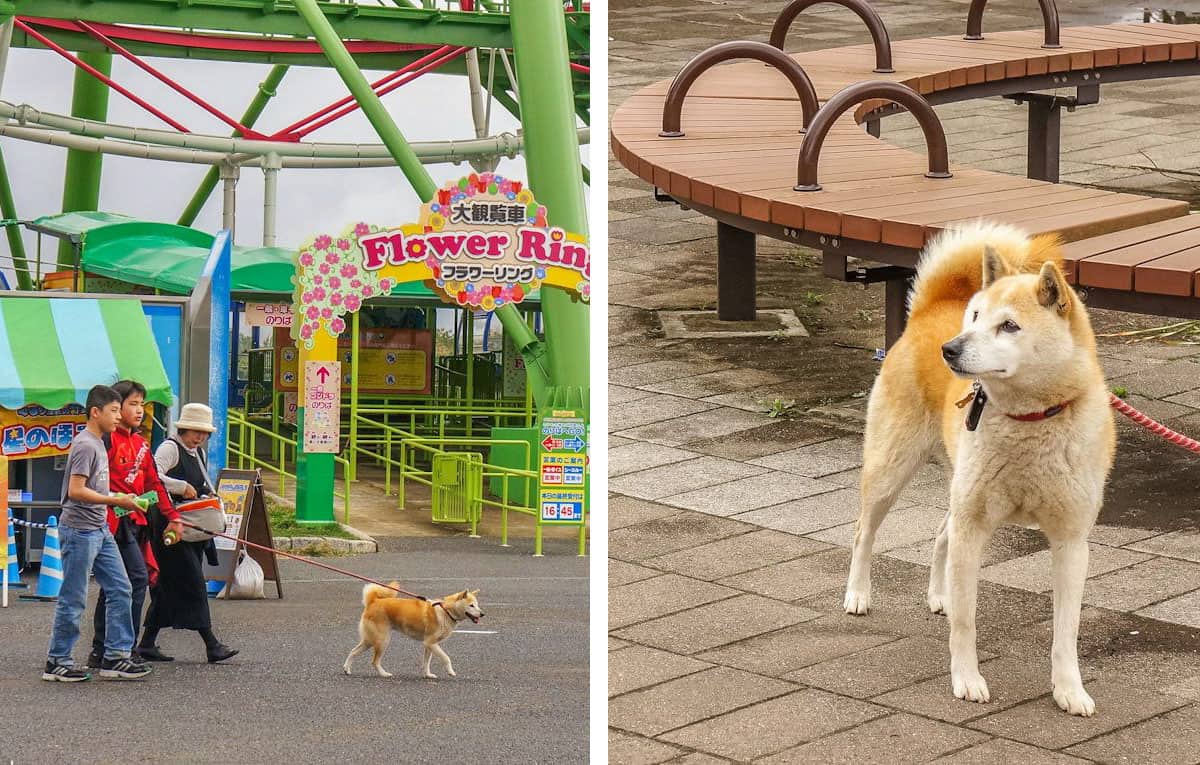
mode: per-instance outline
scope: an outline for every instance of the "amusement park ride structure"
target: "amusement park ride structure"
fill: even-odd
[[[68,152],[62,212],[98,209],[102,154],[211,166],[178,220],[179,226],[191,225],[219,182],[222,186],[222,229],[234,230],[237,204],[236,185],[242,168],[256,168],[264,174],[263,246],[275,245],[279,169],[286,168],[349,168],[398,166],[420,200],[428,202],[438,188],[424,164],[468,162],[477,171],[492,170],[500,158],[524,154],[530,184],[554,225],[586,236],[585,169],[580,163],[579,145],[589,140],[588,8],[579,0],[384,0],[353,2],[262,0],[0,0],[0,85],[10,47],[49,50],[76,66],[71,115],[54,114],[31,105],[0,102],[0,136],[66,148]],[[586,393],[588,386],[588,306],[563,290],[545,288],[541,300],[546,338],[539,342],[513,304],[503,305],[494,314],[517,341],[535,392],[559,387]],[[380,98],[425,74],[435,72],[467,77],[474,139],[409,143]],[[241,116],[229,115],[153,65],[147,57],[268,64],[272,67]],[[350,93],[284,126],[265,128],[257,123],[267,104],[283,87],[289,66],[331,66]],[[112,77],[114,56],[122,57],[231,129],[228,135],[200,134]],[[0,155],[0,202],[19,288],[33,288],[22,238],[12,224],[18,220],[7,172]],[[380,143],[335,143],[312,140],[314,132],[359,109],[379,136]],[[299,481],[301,493],[322,485],[307,501],[324,504],[332,491],[333,455],[307,455],[308,481]],[[140,107],[149,118],[146,127],[107,122],[109,96],[113,91]],[[491,104],[498,103],[521,121],[520,133],[491,135]],[[72,246],[64,242],[59,251],[59,266],[74,265]],[[387,74],[369,81],[363,70],[387,70]]]

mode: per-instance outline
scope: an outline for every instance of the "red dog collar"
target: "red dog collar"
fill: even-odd
[[[1007,414],[1008,417],[1017,421],[1028,422],[1044,420],[1062,413],[1072,402],[1068,401],[1051,407],[1043,411],[1019,415]]]

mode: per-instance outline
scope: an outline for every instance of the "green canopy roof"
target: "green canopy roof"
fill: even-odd
[[[27,226],[34,231],[83,242],[82,267],[84,272],[179,295],[190,294],[207,258],[214,239],[213,235],[192,228],[170,224],[141,221],[124,215],[95,211],[81,211],[39,218]],[[239,298],[290,297],[293,292],[294,250],[272,247],[251,248],[235,246],[232,251],[231,290]],[[391,292],[391,299],[441,304],[442,300],[420,282],[398,284]],[[536,293],[527,297],[525,302],[534,304],[540,301]]]
[[[110,385],[121,379],[135,379],[147,388],[147,399],[169,406],[173,399],[170,384],[153,335],[139,300],[133,299],[86,299],[31,297],[0,297],[0,406],[13,410],[35,403],[49,409],[59,409],[71,403],[84,404],[90,387],[100,384]]]

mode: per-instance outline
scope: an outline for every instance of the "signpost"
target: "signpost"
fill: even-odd
[[[324,453],[335,454],[339,452],[341,389],[341,363],[336,361],[305,361],[304,406],[305,420],[303,448],[306,453]]]
[[[576,410],[552,410],[544,412],[541,424],[539,450],[539,491],[538,496],[539,522],[537,550],[535,554],[540,555],[540,524],[583,526],[586,519],[586,481],[588,458],[587,428],[583,412]]]
[[[206,578],[225,582],[227,589],[233,584],[239,553],[243,550],[262,566],[265,581],[275,581],[278,597],[282,598],[282,585],[275,553],[241,545],[242,540],[273,549],[274,544],[266,509],[260,470],[223,469],[217,480],[217,493],[222,501],[228,523],[225,533],[236,537],[238,542],[214,536],[220,560],[214,575],[206,575]],[[205,566],[211,572],[212,568]]]

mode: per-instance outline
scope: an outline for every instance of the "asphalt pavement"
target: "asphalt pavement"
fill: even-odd
[[[416,538],[381,539],[381,553],[328,560],[335,565],[383,580],[398,579],[406,589],[439,597],[468,587],[478,588],[485,617],[479,625],[467,624],[443,644],[459,676],[449,679],[435,659],[436,681],[421,678],[421,645],[395,634],[383,662],[394,678],[375,677],[367,655],[358,657],[353,676],[345,677],[340,666],[356,641],[362,583],[296,562],[281,560],[285,598],[254,601],[211,601],[215,633],[242,653],[224,665],[207,665],[201,640],[191,631],[164,631],[158,643],[177,661],[158,665],[145,680],[51,683],[40,680],[54,606],[13,600],[0,616],[0,762],[25,763],[242,763],[284,761],[291,763],[565,763],[586,761],[588,749],[588,559],[574,556],[570,542],[549,541],[544,559],[487,540]],[[91,629],[87,625],[74,656],[81,663],[90,645]]]

